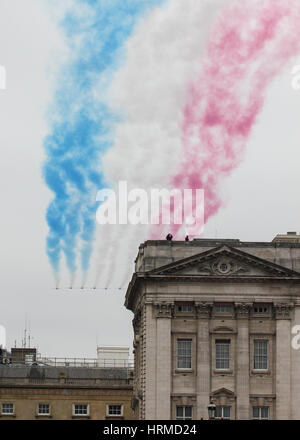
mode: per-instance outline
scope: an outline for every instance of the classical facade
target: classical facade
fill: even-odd
[[[235,419],[300,419],[300,351],[292,341],[296,325],[300,325],[300,237],[293,232],[285,236],[278,236],[271,242],[242,242],[238,240],[216,240],[200,239],[187,242],[148,241],[140,246],[136,262],[136,270],[128,287],[125,304],[133,313],[135,368],[133,403],[136,419],[208,419],[207,407],[212,399],[216,407],[216,417]]]
[[[13,364],[0,365],[0,420],[78,420],[82,419],[101,420],[112,420],[133,419],[133,413],[131,408],[132,390],[132,371],[126,368],[63,367]]]

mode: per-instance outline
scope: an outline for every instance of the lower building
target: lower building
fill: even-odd
[[[215,417],[233,419],[300,419],[300,346],[299,342],[300,320],[300,240],[296,232],[278,236],[271,242],[242,242],[238,240],[217,240],[201,239],[188,242],[148,241],[140,246],[136,262],[136,270],[128,287],[125,304],[133,313],[135,368],[133,403],[136,419],[208,419],[208,406],[212,400],[216,408]]]
[[[130,368],[64,367],[33,365],[11,364],[7,365],[0,365],[0,420],[6,419],[31,420],[44,419],[61,420],[80,419],[103,420],[110,420],[133,419],[133,413],[131,408],[132,392],[132,372]]]

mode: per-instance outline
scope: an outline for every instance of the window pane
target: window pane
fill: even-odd
[[[183,418],[183,407],[181,406],[177,406],[176,409],[176,418]]]
[[[257,340],[255,341],[254,342],[254,369],[267,369],[268,367],[268,341],[264,340]]]
[[[192,358],[191,360],[192,354],[191,352],[192,348],[192,341],[191,339],[187,339],[183,340],[183,339],[177,341],[177,353],[178,357],[177,360],[177,368],[183,368],[190,369],[192,366]]]
[[[121,405],[109,405],[109,415],[121,415],[122,413]]]
[[[262,407],[261,410],[261,419],[268,419],[269,415],[269,408],[267,407]]]
[[[190,406],[186,406],[185,409],[185,418],[192,418],[192,407]]]
[[[177,406],[176,409],[176,419],[186,420],[187,419],[192,419],[192,407],[190,406]]]
[[[183,312],[188,313],[193,312],[193,305],[191,304],[180,304],[182,305],[178,305],[177,308],[178,312]]]
[[[267,407],[254,407],[253,410],[253,418],[256,419],[268,419],[269,417],[269,408]]]
[[[216,369],[229,369],[230,351],[230,341],[228,340],[217,340],[216,343]]]
[[[75,405],[74,411],[75,415],[87,415],[88,411],[88,407],[87,405],[83,405],[77,404],[79,405]]]
[[[228,305],[216,305],[215,307],[215,311],[218,313],[230,313],[231,311],[231,307]]]
[[[229,406],[217,406],[216,409],[215,418],[230,418],[230,413],[231,407]]]
[[[49,414],[50,412],[50,405],[48,404],[39,404],[38,409],[38,413],[41,414]]]
[[[254,313],[260,314],[267,313],[269,312],[269,308],[265,306],[261,307],[254,307]]]
[[[13,404],[8,403],[4,403],[3,405],[2,403],[2,413],[5,414],[13,414],[14,407]]]
[[[222,407],[218,406],[216,408],[215,417],[217,418],[221,418],[222,416]]]
[[[230,418],[230,408],[229,406],[225,406],[223,409],[223,414],[224,418]]]
[[[258,419],[259,417],[259,407],[253,407],[253,418]]]

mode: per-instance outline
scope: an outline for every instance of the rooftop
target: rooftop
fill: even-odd
[[[109,387],[132,386],[132,381],[133,373],[131,368],[124,368],[82,367],[51,366],[14,364],[9,364],[7,365],[0,365],[0,386],[22,386],[26,385],[53,386],[78,386],[89,387],[93,386],[104,387]]]

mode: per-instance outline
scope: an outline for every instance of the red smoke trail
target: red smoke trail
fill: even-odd
[[[171,179],[171,187],[180,188],[203,188],[205,192],[205,222],[212,216],[216,214],[222,204],[219,194],[219,183],[240,164],[252,129],[263,106],[265,91],[271,80],[275,77],[291,58],[300,52],[300,4],[298,0],[238,0],[224,10],[211,30],[200,73],[189,87],[187,101],[184,111],[182,128],[183,156],[178,172]],[[178,225],[171,225],[171,231],[174,235],[178,230]]]

